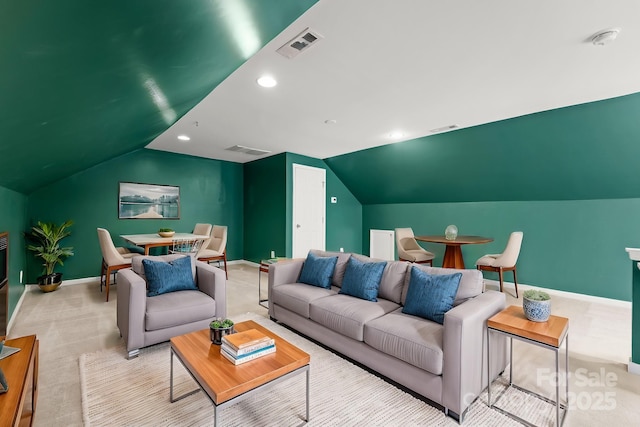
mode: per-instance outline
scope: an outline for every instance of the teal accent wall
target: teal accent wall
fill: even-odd
[[[65,244],[75,247],[75,256],[69,258],[59,270],[68,279],[96,276],[100,274],[101,255],[96,228],[101,227],[109,230],[117,247],[126,244],[118,235],[123,234],[154,233],[161,227],[170,227],[179,232],[191,232],[196,223],[201,222],[228,226],[227,254],[230,260],[243,258],[243,177],[241,164],[200,158],[146,149],[142,149],[109,161],[39,189],[29,195],[27,216],[29,225],[37,220],[59,222],[70,219],[76,223],[71,227],[72,235],[65,240]],[[120,181],[180,186],[181,216],[180,220],[150,219],[118,219],[118,190]],[[29,266],[28,283],[35,283],[35,278],[42,272],[30,254],[28,260]]]
[[[362,206],[344,185],[322,160],[291,153],[284,153],[244,164],[245,236],[245,259],[256,262],[269,257],[272,249],[279,256],[292,257],[292,172],[294,163],[326,169],[327,184],[326,249],[338,251],[341,246],[346,251],[360,252],[362,248]],[[338,197],[338,204],[330,204],[330,196]]]
[[[107,1],[66,0],[62,2],[2,1],[0,17],[0,64],[0,92],[2,99],[0,106],[0,130],[3,140],[0,152],[4,167],[0,170],[0,186],[27,194],[53,182],[118,156],[144,147],[191,109],[242,64],[304,13],[317,0],[198,0],[176,1],[159,0]]]
[[[326,251],[337,251],[342,247],[345,252],[362,252],[361,232],[362,228],[362,205],[323,160],[313,158],[292,153],[287,153],[287,223],[286,227],[287,233],[287,257],[292,255],[292,243],[293,224],[292,220],[293,204],[292,198],[293,190],[293,163],[297,164],[325,169],[326,173]],[[331,204],[330,200],[333,195],[339,199],[337,204]]]
[[[638,175],[640,121],[637,116],[640,109],[640,93],[617,98],[553,110],[365,150],[324,159],[362,204],[430,203],[479,201],[580,200],[620,199],[640,197],[640,181]]]
[[[27,205],[27,197],[24,195],[0,186],[0,232],[9,232],[9,263],[8,267],[9,293],[9,319],[15,309],[24,289],[24,285],[20,283],[20,271],[26,269],[25,242],[22,234],[25,229],[25,217]]]
[[[286,192],[286,154],[280,154],[244,164],[244,259],[256,262],[270,257],[270,251],[275,251],[277,256],[286,256],[286,219],[287,215]]]
[[[640,209],[640,199],[615,199],[617,200],[490,202],[408,204],[365,205],[363,209],[363,245],[368,248],[368,230],[372,228],[391,229],[398,227],[412,227],[416,235],[443,234],[447,225],[454,224],[459,228],[459,234],[493,237],[495,242],[478,245],[464,245],[462,249],[466,267],[473,268],[476,260],[485,253],[501,253],[505,246],[509,235],[512,231],[524,231],[524,237],[518,264],[518,279],[520,283],[571,292],[629,301],[631,300],[631,279],[625,247],[637,247],[640,239],[640,223],[636,217]],[[444,245],[423,243],[424,247],[437,255],[433,265],[441,265],[444,252]],[[511,273],[506,273],[507,280],[511,281]],[[486,277],[498,279],[489,272]]]

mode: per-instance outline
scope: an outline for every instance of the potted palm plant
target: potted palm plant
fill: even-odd
[[[69,220],[59,225],[38,221],[25,236],[29,242],[27,249],[34,252],[35,256],[42,259],[43,263],[43,275],[37,278],[40,289],[44,292],[49,292],[54,291],[60,286],[62,274],[54,271],[56,265],[63,265],[66,258],[74,255],[72,247],[61,247],[60,242],[72,233],[67,229],[73,224],[73,221]]]

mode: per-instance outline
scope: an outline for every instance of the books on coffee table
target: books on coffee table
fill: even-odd
[[[275,352],[275,340],[267,336],[255,329],[251,329],[238,333],[224,336],[222,339],[221,354],[236,365],[247,362],[268,354]]]
[[[227,352],[227,350],[222,345],[221,350],[221,354],[231,362],[237,365],[251,361],[261,357],[275,352],[276,350],[275,345],[272,345],[262,349],[246,354],[238,356],[235,356]]]

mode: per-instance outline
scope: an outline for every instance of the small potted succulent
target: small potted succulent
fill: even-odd
[[[523,295],[523,310],[526,317],[530,320],[536,322],[543,322],[547,321],[550,315],[551,300],[548,293],[538,290],[531,289],[524,292]]]
[[[210,322],[210,336],[212,343],[218,345],[222,344],[222,337],[230,334],[233,332],[233,328],[234,322],[227,318],[224,319],[218,318]]]

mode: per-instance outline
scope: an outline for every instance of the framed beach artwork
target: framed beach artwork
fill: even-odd
[[[176,186],[138,183],[124,182],[119,182],[118,213],[119,219],[180,219],[180,187]]]

